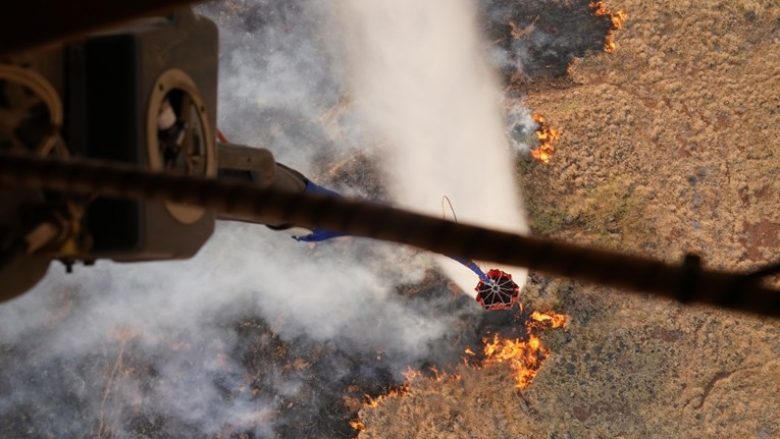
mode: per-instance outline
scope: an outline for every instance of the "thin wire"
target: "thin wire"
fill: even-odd
[[[459,222],[452,203],[447,195],[443,195],[441,205],[442,203],[442,218],[446,220],[447,216],[445,210],[445,201],[449,207],[452,214],[453,220],[456,224],[457,223]]]

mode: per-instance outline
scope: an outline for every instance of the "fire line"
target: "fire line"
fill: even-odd
[[[613,53],[617,48],[614,32],[623,29],[627,15],[622,9],[615,12],[611,11],[603,0],[589,2],[589,7],[591,8],[593,15],[610,19],[610,28],[605,37],[604,47],[604,51],[608,53]]]
[[[556,150],[555,145],[560,138],[561,134],[558,130],[552,127],[547,123],[545,118],[541,114],[535,113],[532,116],[533,120],[538,124],[536,135],[539,145],[531,151],[531,155],[534,159],[548,165]]]
[[[549,349],[543,345],[539,334],[542,330],[563,328],[568,321],[568,316],[551,311],[545,312],[533,311],[524,323],[528,336],[527,340],[516,338],[508,338],[495,334],[482,340],[483,345],[481,361],[470,363],[469,358],[474,358],[479,355],[467,347],[464,351],[464,367],[469,367],[477,370],[499,364],[508,364],[515,389],[521,390],[529,386],[536,375],[545,359],[550,355]],[[367,395],[364,409],[374,409],[390,398],[401,397],[414,393],[413,383],[419,379],[428,379],[437,382],[456,381],[461,379],[461,375],[457,373],[446,373],[431,367],[434,376],[425,378],[421,371],[410,369],[404,374],[405,382],[387,393],[373,398]],[[368,428],[359,417],[349,422],[352,428],[359,434]]]

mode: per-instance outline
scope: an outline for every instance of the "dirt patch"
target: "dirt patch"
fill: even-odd
[[[769,222],[765,220],[755,224],[745,224],[744,229],[744,235],[742,241],[745,246],[748,258],[752,261],[763,261],[767,259],[764,255],[764,250],[773,257],[780,245],[780,224]]]

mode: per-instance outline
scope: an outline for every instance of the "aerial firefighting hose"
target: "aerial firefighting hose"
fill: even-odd
[[[0,184],[20,186],[69,193],[152,200],[162,200],[202,207],[216,212],[251,217],[270,223],[287,223],[312,229],[319,227],[348,234],[410,245],[437,253],[522,267],[552,275],[563,276],[625,290],[650,293],[688,303],[702,303],[745,312],[776,317],[780,316],[780,291],[762,285],[761,275],[777,273],[775,267],[752,273],[733,273],[703,269],[699,256],[688,255],[680,266],[643,257],[596,249],[466,225],[382,205],[305,193],[292,193],[258,187],[248,183],[220,181],[213,179],[157,172],[135,166],[84,159],[49,159],[0,152]]]

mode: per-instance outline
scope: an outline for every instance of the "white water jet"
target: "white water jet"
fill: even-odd
[[[447,196],[452,202],[459,221],[525,234],[528,228],[521,199],[513,173],[513,159],[506,134],[501,105],[502,97],[498,79],[485,58],[486,47],[478,30],[476,4],[469,0],[346,0],[339,3],[339,17],[347,47],[348,70],[356,101],[385,146],[385,171],[390,179],[391,190],[398,205],[432,215],[442,215],[442,197]],[[448,276],[466,292],[473,293],[476,278],[468,269],[446,257],[439,257],[438,261]],[[514,268],[509,271],[521,288],[525,283],[527,270]],[[494,267],[481,264],[484,269]]]

